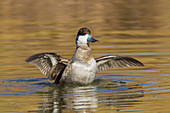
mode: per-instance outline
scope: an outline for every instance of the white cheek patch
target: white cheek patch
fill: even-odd
[[[81,35],[79,36],[77,41],[79,41],[81,43],[85,43],[86,44],[87,43],[88,35],[88,34],[84,35]]]

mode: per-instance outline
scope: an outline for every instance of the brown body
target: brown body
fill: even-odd
[[[91,50],[89,46],[89,42],[94,42],[98,41],[94,39],[91,34],[90,30],[86,28],[81,28],[78,32],[76,40],[76,50],[71,60],[70,59],[64,58],[59,55],[55,53],[44,53],[36,54],[28,58],[26,61],[37,66],[43,74],[47,76],[48,78],[52,78],[57,84],[60,83],[64,84],[75,83],[84,84],[88,84],[92,83],[95,78],[96,73],[102,71],[103,71],[109,68],[132,67],[130,66],[144,66],[141,62],[135,59],[128,57],[121,56],[115,55],[110,55],[104,56],[94,59],[92,55]]]

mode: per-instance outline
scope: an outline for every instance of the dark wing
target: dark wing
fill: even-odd
[[[140,66],[144,66],[144,64],[143,64],[139,61],[133,58],[129,57],[120,56],[116,55],[109,55],[105,56],[101,56],[103,57],[96,58],[96,62],[98,67],[98,71],[103,71],[110,68],[116,68],[127,67]]]
[[[55,53],[38,53],[40,54],[36,54],[30,57],[25,61],[28,62],[32,64],[36,65],[37,69],[38,67],[40,71],[49,78],[51,78],[55,80],[57,79],[57,78],[63,71],[67,65],[69,61],[69,59],[64,58],[59,55],[58,55]]]

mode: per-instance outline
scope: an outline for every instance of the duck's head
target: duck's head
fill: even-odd
[[[76,45],[81,44],[85,44],[89,45],[89,42],[96,42],[99,40],[94,39],[91,34],[90,30],[87,28],[81,28],[78,32],[77,34]]]

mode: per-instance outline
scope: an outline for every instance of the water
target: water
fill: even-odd
[[[166,0],[156,0],[152,1],[146,0],[119,0],[115,1],[111,0],[92,0],[80,1],[68,0],[64,1],[44,0],[31,0],[27,1],[19,0],[16,1],[6,0],[0,2],[0,59],[0,112],[5,113],[23,113],[27,112],[34,113],[57,113],[66,112],[70,113],[74,112],[95,113],[114,113],[119,112],[123,113],[127,112],[154,113],[169,113],[170,97],[170,74],[169,70],[170,66],[170,31],[170,15],[169,10],[170,1]],[[137,59],[144,63],[146,67],[117,69],[111,69],[101,73],[98,73],[95,82],[92,84],[84,86],[64,86],[66,87],[57,86],[49,79],[42,75],[38,69],[31,65],[25,62],[25,59],[34,54],[44,52],[56,52],[64,57],[71,58],[75,50],[75,40],[78,29],[85,26],[92,30],[93,37],[101,41],[99,43],[91,44],[91,46],[94,57],[115,53],[114,54],[129,56]]]

